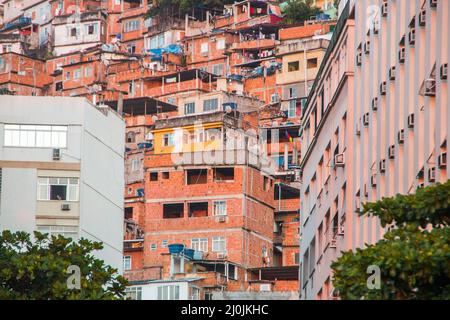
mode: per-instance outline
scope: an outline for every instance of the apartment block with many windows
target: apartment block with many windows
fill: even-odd
[[[99,109],[83,98],[0,96],[0,168],[1,172],[0,219],[0,229],[5,230],[34,232],[35,230],[52,235],[59,234],[76,239],[83,238],[103,242],[105,248],[96,254],[108,264],[122,271],[123,222],[124,150],[123,138],[125,125],[122,119],[113,111],[107,108]]]
[[[408,194],[430,184],[447,181],[450,177],[446,163],[450,118],[448,110],[449,102],[447,77],[450,45],[446,33],[437,30],[448,30],[450,10],[448,1],[381,1],[340,1],[341,15],[329,47],[302,116],[302,178],[301,199],[303,213],[301,223],[301,298],[306,299],[334,299],[338,293],[333,290],[330,264],[345,250],[353,250],[378,241],[385,231],[377,219],[357,215],[363,203],[401,194]]]

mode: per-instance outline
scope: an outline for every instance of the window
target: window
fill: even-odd
[[[74,69],[73,79],[79,79],[81,76],[81,71],[80,69],[76,69],[75,71]]]
[[[131,268],[131,258],[132,260],[131,256],[124,256],[123,259],[123,267],[124,271],[126,271],[131,270],[132,266]]]
[[[150,250],[152,251],[156,251],[157,249],[157,244],[156,243],[152,243],[150,246]]]
[[[97,34],[97,26],[99,25],[95,24],[88,24],[90,25],[86,25],[86,34],[91,35]]]
[[[55,84],[55,91],[62,91],[63,89],[63,82],[61,81],[57,82]]]
[[[164,248],[168,247],[168,240],[162,240],[161,245],[162,248]]]
[[[140,29],[140,21],[138,20],[132,20],[130,21],[126,21],[124,25],[124,32],[130,32],[135,31]]]
[[[92,76],[92,67],[90,66],[86,66],[84,72],[85,70],[85,77],[89,77]]]
[[[296,117],[297,104],[296,100],[291,100],[289,101],[288,116],[289,118],[293,118]]]
[[[218,99],[216,98],[217,99],[213,99],[205,100],[203,103],[203,110],[206,111],[210,111],[217,110],[218,108]]]
[[[207,292],[203,295],[205,296],[205,300],[212,300],[213,294],[212,292]]]
[[[142,300],[142,287],[127,287],[125,290],[126,297],[129,299],[134,300]],[[117,0],[115,1],[119,1],[121,0]]]
[[[195,238],[191,239],[191,249],[202,252],[207,252],[208,250],[208,239],[206,238]]]
[[[121,4],[121,0],[115,0],[115,5],[120,5]]]
[[[269,177],[265,176],[263,176],[263,187],[264,191],[268,191],[270,188],[270,181]]]
[[[222,216],[227,215],[227,202],[225,201],[214,201],[213,205],[214,207],[214,215],[217,216]]]
[[[200,184],[206,184],[207,182],[207,169],[192,169],[184,171],[186,172],[186,183],[187,185]]]
[[[234,181],[234,168],[214,168],[214,181]]]
[[[225,237],[214,237],[212,240],[212,251],[215,252],[226,252],[226,241]]]
[[[131,171],[134,172],[138,171],[140,168],[140,160],[138,159],[133,159],[131,163]]]
[[[162,179],[166,179],[165,180],[169,179],[170,175],[169,176],[169,172],[162,172]]]
[[[218,39],[216,43],[216,48],[217,50],[221,50],[225,49],[225,39]]]
[[[207,42],[203,43],[201,45],[201,53],[203,54],[207,54],[209,50],[209,46]]]
[[[182,203],[175,203],[173,204],[163,204],[163,218],[166,219],[176,219],[183,218],[184,214],[184,204]]]
[[[217,64],[212,66],[212,72],[214,75],[221,76],[223,75],[224,65],[222,64]]]
[[[289,98],[297,98],[297,88],[293,87],[289,88]]]
[[[200,300],[200,289],[193,287],[191,287],[191,300]]]
[[[186,103],[184,107],[185,112],[186,116],[188,114],[194,114],[195,112],[195,103],[191,102],[193,103]]]
[[[158,172],[150,172],[150,181],[158,181]]]
[[[67,126],[53,126],[31,125],[9,125],[5,124],[4,129],[4,146],[21,147],[55,148],[66,148],[67,142]]]
[[[70,80],[71,76],[70,72],[66,72],[66,78],[65,76],[66,80]]]
[[[189,217],[207,217],[208,215],[208,202],[197,202],[193,203],[189,203],[188,205],[189,213]]]
[[[79,178],[64,178],[46,177],[44,178],[38,178],[38,193],[37,197],[39,201],[78,201],[79,195]]]
[[[216,129],[212,128],[213,129],[209,129],[205,130],[205,141],[211,141],[220,140],[221,136],[221,131],[220,129]]]
[[[313,68],[317,68],[318,64],[318,59],[316,58],[310,58],[312,59],[307,59],[307,68],[309,69]]]
[[[127,135],[127,143],[134,143],[135,141],[135,132],[128,132]]]
[[[70,36],[73,37],[77,37],[77,28],[70,28]]]
[[[177,285],[166,285],[162,286],[159,286],[158,289],[157,300],[180,300],[179,291],[179,286]]]
[[[299,69],[299,61],[295,61],[293,62],[289,62],[288,65],[288,72],[298,71]]]
[[[132,54],[136,52],[136,44],[134,43],[132,43],[128,45],[127,48],[127,52]]]
[[[163,146],[167,147],[172,146],[174,146],[174,135],[173,133],[163,134]]]
[[[41,232],[42,233],[47,234],[50,236],[58,236],[60,235],[66,238],[69,238],[74,239],[78,238],[78,227],[74,226],[56,226],[40,225],[42,226],[37,226],[37,231]]]

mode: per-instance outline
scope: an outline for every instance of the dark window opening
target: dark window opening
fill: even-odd
[[[214,171],[214,180],[217,181],[233,181],[234,179],[234,168],[215,168]]]
[[[70,32],[72,37],[76,37],[77,35],[77,29],[76,28],[72,28]]]
[[[200,184],[206,184],[207,182],[207,169],[193,169],[189,170],[186,170],[186,183],[187,185]]]
[[[275,185],[274,194],[274,200],[285,200],[296,199],[300,199],[300,190],[298,189],[285,184],[277,184]]]
[[[67,194],[67,186],[59,185],[51,185],[50,188],[50,200],[67,200],[66,196]]]
[[[88,33],[89,35],[93,35],[94,33],[94,25],[89,25],[88,28]]]
[[[208,202],[203,202],[199,203],[190,203],[188,204],[189,210],[189,217],[207,217],[208,215]]]
[[[308,69],[313,68],[317,68],[318,64],[318,59],[316,58],[312,58],[307,60],[307,67]]]
[[[169,172],[162,172],[162,179],[169,179]]]
[[[293,62],[289,62],[288,65],[288,72],[298,71],[299,69],[299,61],[295,61]]]
[[[174,219],[183,218],[184,214],[184,207],[183,203],[178,203],[174,204],[164,204],[163,207],[163,218],[166,219]]]
[[[158,172],[150,172],[150,181],[158,181]]]
[[[267,176],[263,176],[263,185],[264,191],[268,191],[270,188],[270,180]]]
[[[55,85],[55,90],[58,91],[62,91],[63,89],[63,83],[61,82],[56,82]]]
[[[130,220],[133,218],[133,207],[126,207],[125,210],[125,219]]]

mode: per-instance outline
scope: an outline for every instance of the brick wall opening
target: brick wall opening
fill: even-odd
[[[183,218],[184,214],[184,204],[182,203],[176,203],[172,204],[164,204],[163,207],[163,218],[166,219],[174,219]]]
[[[158,172],[150,172],[150,181],[158,181]]]
[[[188,205],[189,213],[189,217],[207,217],[208,215],[208,202],[198,202],[194,203],[189,203]]]
[[[133,217],[133,207],[126,207],[125,210],[125,219],[132,219]]]
[[[214,181],[234,181],[234,168],[214,168]]]
[[[186,172],[186,184],[188,185],[201,184],[206,184],[207,182],[207,169],[192,169],[184,171]]]

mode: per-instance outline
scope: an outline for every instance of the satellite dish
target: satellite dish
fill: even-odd
[[[158,121],[158,117],[154,115],[152,117],[152,121],[154,122]]]
[[[234,110],[230,107],[232,106],[227,105],[225,108],[225,112],[228,113],[230,113]]]

